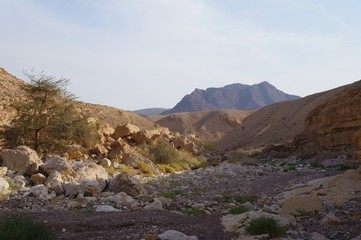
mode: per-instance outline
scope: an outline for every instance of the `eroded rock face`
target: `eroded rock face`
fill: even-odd
[[[38,169],[38,168],[42,163],[42,162],[35,151],[26,146],[20,146],[13,149],[7,149],[3,150],[0,154],[0,156],[2,160],[2,167],[6,167],[10,170],[18,172],[20,174],[26,174],[31,175],[35,173]]]
[[[316,153],[323,150],[330,151],[338,151],[353,152],[357,147],[361,150],[361,80],[351,85],[341,92],[319,106],[309,113],[306,119],[304,132],[295,137],[294,144],[294,148],[299,151],[305,152]]]

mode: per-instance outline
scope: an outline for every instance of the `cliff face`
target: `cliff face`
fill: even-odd
[[[344,151],[345,153],[352,152],[358,148],[361,149],[361,80],[348,86],[341,92],[337,94],[322,104],[317,107],[308,114],[305,123],[305,130],[300,134],[296,136],[293,144],[296,151],[300,151],[312,153],[317,153],[323,151],[337,152]]]

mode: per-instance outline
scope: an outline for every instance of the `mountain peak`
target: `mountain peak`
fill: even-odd
[[[247,85],[239,83],[234,83],[218,88],[208,88],[204,90],[196,88],[192,93],[187,95],[172,109],[161,114],[167,114],[179,112],[195,112],[207,110],[224,109],[233,109],[244,110],[257,109],[276,102],[291,100],[299,98],[298,96],[290,95],[279,90],[267,81],[264,81],[260,83],[252,85]]]

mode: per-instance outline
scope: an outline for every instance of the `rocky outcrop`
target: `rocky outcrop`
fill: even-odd
[[[342,153],[348,154],[353,152],[358,149],[361,149],[361,98],[361,80],[350,85],[342,91],[310,112],[305,121],[305,130],[300,134],[296,136],[293,144],[296,151],[311,153],[318,153],[324,151]]]

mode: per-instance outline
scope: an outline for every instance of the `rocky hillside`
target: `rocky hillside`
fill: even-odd
[[[305,130],[295,138],[294,145],[295,149],[303,152],[316,153],[322,151],[339,151],[353,152],[354,148],[361,144],[360,138],[361,134],[361,80],[348,86],[341,92],[337,94],[314,109],[308,114],[305,123]]]
[[[0,68],[0,125],[8,123],[8,122],[11,117],[11,112],[8,111],[10,111],[7,107],[14,99],[19,98],[20,95],[21,97],[21,91],[20,86],[24,84],[23,80],[18,79],[14,76],[5,71],[3,68]]]
[[[249,111],[233,110],[218,110],[214,111],[191,112],[181,113],[177,113],[169,115],[155,122],[157,124],[163,127],[167,128],[173,132],[177,132],[183,135],[188,135],[193,134],[197,136],[202,142],[213,142],[218,140],[231,131],[240,126],[244,118],[251,114],[254,111],[248,110]]]
[[[241,126],[236,129],[219,141],[218,144],[221,149],[230,149],[239,147],[250,148],[257,148],[275,144],[280,144],[291,143],[296,136],[304,131],[306,118],[311,111],[320,106],[339,93],[347,87],[347,86],[332,90],[311,95],[304,98],[292,101],[287,101],[273,104],[262,108],[245,119]]]
[[[81,112],[95,118],[97,120],[101,123],[110,125],[111,127],[115,127],[129,122],[136,125],[142,129],[154,129],[154,124],[142,117],[137,114],[106,106],[94,104],[85,103],[81,102],[77,102],[78,107]],[[27,84],[23,81],[10,74],[2,68],[0,68],[0,125],[8,123],[11,117],[11,113],[6,107],[15,99],[22,95],[20,85]]]
[[[224,109],[233,109],[244,110],[257,109],[270,104],[277,102],[288,100],[298,99],[300,97],[287,94],[279,90],[267,82],[263,82],[255,85],[247,85],[236,83],[220,88],[209,88],[205,90],[199,89],[194,90],[191,94],[187,95],[171,110],[163,112],[162,114],[167,114],[179,112],[195,112],[207,110]]]

